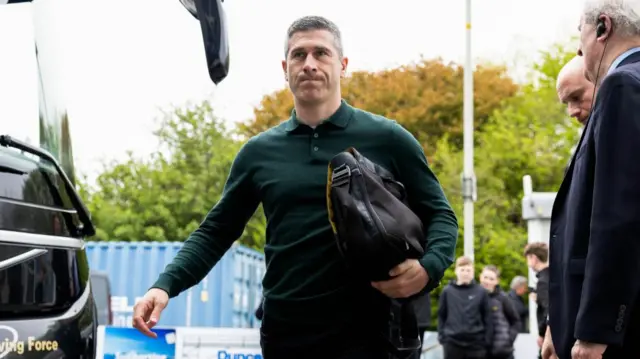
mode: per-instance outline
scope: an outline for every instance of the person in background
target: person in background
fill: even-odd
[[[510,286],[510,291],[508,292],[508,296],[511,300],[514,307],[519,317],[520,324],[518,329],[519,333],[526,333],[529,331],[527,326],[529,317],[529,310],[527,304],[525,300],[525,296],[528,291],[528,281],[526,277],[522,276],[515,276],[512,280]]]
[[[584,60],[581,56],[576,56],[564,65],[558,75],[556,84],[557,94],[560,101],[567,106],[567,111],[568,115],[576,119],[584,126],[587,122],[590,114],[594,92],[594,84],[587,80],[584,73],[585,69],[584,64]]]
[[[447,285],[443,290],[439,299],[438,318],[438,340],[444,348],[444,359],[484,359],[490,351],[490,347],[493,340],[493,325],[489,294],[485,289],[474,281],[474,272],[473,261],[468,257],[464,256],[457,259],[455,265],[456,280]]]
[[[233,162],[221,197],[143,298],[134,307],[133,326],[148,336],[157,337],[150,329],[156,325],[169,300],[201,281],[241,235],[248,221],[261,203],[268,221],[265,248],[266,271],[263,280],[263,317],[260,330],[263,359],[295,358],[388,359],[390,349],[383,333],[388,332],[391,298],[410,298],[437,288],[446,269],[453,263],[458,233],[458,222],[439,182],[429,166],[422,146],[413,135],[395,121],[353,107],[342,98],[340,80],[347,75],[348,58],[344,55],[341,32],[333,22],[319,16],[307,16],[294,21],[287,29],[280,72],[293,94],[294,108],[289,119],[251,138],[242,146]],[[352,146],[357,147],[363,155],[390,171],[405,186],[411,209],[424,223],[427,248],[422,258],[406,260],[390,271],[391,279],[372,283],[350,271],[339,251],[329,220],[326,201],[327,169],[332,157]]]
[[[547,317],[549,305],[549,270],[548,259],[549,255],[548,244],[541,242],[529,243],[525,248],[524,253],[528,267],[532,269],[536,274],[537,280],[535,293],[536,297],[536,315],[538,327],[538,337],[537,342],[539,347],[542,347],[543,341],[547,326]]]
[[[640,162],[637,157],[640,152],[640,0],[591,0],[584,3],[581,14],[578,55],[583,56],[586,77],[595,85],[598,91],[592,111],[572,161],[554,201],[550,226],[550,270],[548,331],[543,344],[543,356],[547,358],[556,355],[562,359],[621,358],[639,358],[640,353]]]
[[[491,346],[491,350],[486,357],[488,359],[513,359],[514,343],[517,337],[520,325],[519,317],[511,301],[503,291],[499,287],[500,274],[498,268],[493,265],[486,265],[480,275],[480,284],[489,292],[491,311],[491,315],[493,322],[493,340]]]

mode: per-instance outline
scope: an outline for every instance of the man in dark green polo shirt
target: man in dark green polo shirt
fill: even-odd
[[[157,323],[168,300],[201,281],[240,235],[258,205],[262,202],[267,220],[265,253],[267,269],[263,282],[264,294],[264,314],[261,331],[261,342],[265,359],[300,358],[387,359],[386,348],[380,335],[389,318],[388,297],[403,298],[437,287],[446,268],[452,263],[457,236],[457,220],[435,176],[430,169],[421,146],[412,135],[394,121],[354,108],[341,99],[340,79],[345,76],[348,60],[343,54],[340,32],[332,22],[320,17],[303,17],[289,27],[283,71],[296,103],[290,119],[250,139],[239,152],[233,164],[222,196],[196,231],[191,234],[180,251],[134,310],[133,326],[153,337],[149,329]],[[330,227],[326,206],[326,184],[328,163],[333,156],[350,146],[394,173],[407,189],[412,210],[422,219],[426,229],[428,248],[423,259],[406,261],[392,271],[393,280],[375,283],[362,282],[350,274],[341,257]]]

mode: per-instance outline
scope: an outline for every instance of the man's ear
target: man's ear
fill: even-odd
[[[346,76],[347,68],[349,60],[347,57],[343,57],[341,60],[341,77],[345,77]]]
[[[602,41],[606,41],[611,35],[613,30],[613,24],[610,17],[605,15],[601,15],[599,18],[599,22],[600,20],[605,26],[605,32],[598,38],[602,40]]]
[[[287,71],[287,62],[286,60],[282,60],[282,67],[285,79],[285,81],[289,82]]]

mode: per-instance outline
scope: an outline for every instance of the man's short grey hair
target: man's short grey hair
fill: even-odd
[[[516,276],[512,279],[511,283],[510,288],[514,290],[522,286],[522,285],[526,285],[528,282],[527,278],[526,278],[523,276]]]
[[[325,30],[331,33],[334,38],[334,45],[338,52],[339,57],[343,58],[343,49],[341,36],[341,32],[335,23],[321,16],[305,16],[294,21],[289,27],[287,31],[287,37],[285,43],[285,58],[287,58],[289,51],[289,41],[295,33],[317,30]]]
[[[613,25],[614,32],[623,37],[640,36],[640,0],[586,0],[584,4],[583,17],[585,24],[596,25],[601,15],[605,15],[610,17]]]

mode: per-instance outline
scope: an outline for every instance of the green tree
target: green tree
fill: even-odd
[[[356,107],[397,120],[424,144],[427,154],[431,155],[438,140],[446,133],[450,141],[458,147],[462,145],[463,68],[455,63],[445,63],[439,59],[423,60],[416,64],[373,73],[364,71],[355,72],[342,81],[343,98]],[[475,72],[475,123],[477,129],[481,129],[486,120],[493,111],[501,106],[502,102],[515,94],[518,87],[508,75],[504,67],[489,65],[480,65]],[[254,118],[239,126],[239,132],[247,137],[255,135],[289,118],[293,105],[293,98],[288,89],[283,89],[264,97],[259,107],[254,110]]]
[[[503,108],[497,110],[489,117],[483,129],[475,134],[476,146],[474,155],[475,168],[478,184],[478,199],[475,205],[475,253],[476,275],[485,264],[496,264],[501,270],[501,286],[507,290],[511,279],[516,275],[527,275],[527,268],[522,253],[527,240],[526,223],[521,219],[522,181],[523,175],[531,175],[537,191],[555,192],[560,185],[573,148],[579,137],[580,124],[566,116],[565,107],[558,101],[555,89],[555,81],[559,70],[574,53],[559,45],[543,53],[542,60],[534,65],[531,75],[531,83],[524,85],[516,96],[506,102]],[[457,249],[458,256],[463,254],[463,204],[460,178],[463,166],[463,153],[447,141],[446,137],[437,143],[433,164],[434,170],[438,176],[459,219],[461,227]],[[445,274],[445,283],[456,277],[451,267]],[[433,295],[436,300],[443,286]]]
[[[233,160],[241,145],[239,141],[232,138],[220,119],[215,117],[209,104],[205,102],[199,105],[166,113],[159,128],[155,133],[160,144],[159,149],[146,160],[136,159],[130,153],[127,161],[108,164],[103,172],[97,179],[95,188],[90,189],[82,188],[98,230],[96,237],[100,240],[140,241],[183,241],[199,225],[207,211],[219,200]],[[264,213],[259,209],[251,220],[240,240],[245,245],[261,249],[264,244]]]

